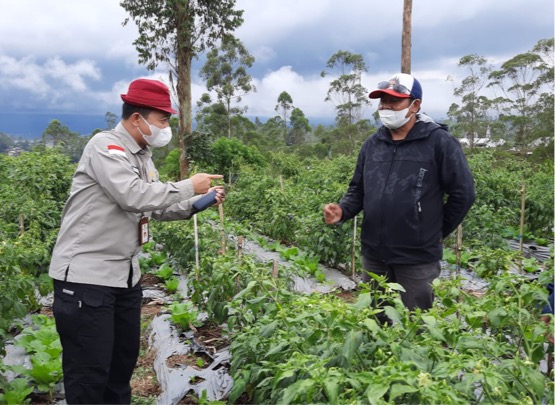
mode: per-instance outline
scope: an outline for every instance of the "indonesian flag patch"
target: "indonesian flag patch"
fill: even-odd
[[[107,147],[110,155],[115,155],[126,156],[124,148],[118,145],[113,144],[109,144]]]

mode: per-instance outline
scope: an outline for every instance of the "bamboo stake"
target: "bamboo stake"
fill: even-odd
[[[456,243],[456,260],[457,264],[456,275],[457,280],[460,280],[461,264],[462,242],[463,231],[462,224],[459,224],[457,228]],[[460,304],[461,300],[460,287],[459,289],[457,297],[457,302]],[[458,308],[456,312],[457,319],[460,319],[460,314]]]
[[[24,221],[24,214],[20,214],[19,216],[19,220],[20,236],[23,236],[25,232]]]
[[[278,276],[279,268],[278,262],[275,258],[273,261],[272,277],[275,278],[279,277]]]
[[[356,264],[356,248],[357,228],[357,216],[354,217],[353,226],[353,232],[352,253],[352,258],[351,262],[352,272],[352,280],[356,282],[355,277],[356,268],[355,270]]]
[[[462,235],[463,233],[462,224],[459,224],[457,228],[456,252],[456,259],[457,267],[456,276],[459,277],[460,275],[461,269],[461,265],[462,243]]]
[[[243,241],[243,236],[238,236],[238,247],[237,249],[238,259],[241,259],[242,255],[243,247],[244,239]],[[238,272],[236,279],[236,289],[238,293],[240,291],[241,283],[241,277],[239,273]]]
[[[243,236],[238,236],[238,244],[237,253],[239,260],[242,256],[243,246]]]
[[[522,181],[521,196],[521,212],[520,221],[519,248],[520,254],[519,271],[521,275],[523,272],[523,239],[524,229],[525,217],[525,201],[526,191],[525,184],[525,180],[523,177]]]
[[[195,214],[193,215],[194,229],[194,239],[195,261],[196,274],[197,282],[200,278],[199,271],[200,266],[199,261],[199,245],[198,232],[198,228],[197,215]]]
[[[221,203],[218,207],[219,211],[220,222],[221,228],[221,246],[222,244],[221,252],[224,256],[226,253],[226,242],[224,226],[224,219],[223,206]]]
[[[279,176],[280,184],[280,188],[283,193],[284,189],[283,179],[282,175]]]

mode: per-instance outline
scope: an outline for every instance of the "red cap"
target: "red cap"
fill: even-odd
[[[172,108],[169,89],[165,84],[158,80],[142,79],[137,79],[130,83],[127,94],[121,94],[121,97],[124,102],[131,105],[159,110],[173,114],[178,112]]]

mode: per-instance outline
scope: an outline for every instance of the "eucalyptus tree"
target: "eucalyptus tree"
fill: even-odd
[[[53,119],[42,133],[42,141],[43,145],[56,148],[61,152],[71,158],[72,162],[76,162],[79,160],[83,150],[89,138],[87,137],[81,137],[79,133],[70,130],[69,127],[63,124],[58,119]]]
[[[209,134],[210,137],[216,139],[226,134],[227,130],[227,116],[226,109],[223,103],[219,102],[212,103],[210,96],[205,92],[197,102],[198,109],[195,116],[195,119],[197,123],[197,130]]]
[[[534,130],[535,136],[543,138],[552,138],[555,131],[554,125],[555,121],[554,112],[555,112],[554,73],[554,38],[540,40],[535,46],[532,51],[540,56],[543,62],[538,81],[544,90],[539,96],[536,106],[538,121],[538,125]]]
[[[169,69],[170,84],[176,89],[179,107],[179,119],[180,175],[182,179],[187,175],[188,167],[186,158],[185,141],[192,134],[191,70],[192,60],[207,49],[213,47],[226,36],[230,36],[243,22],[243,10],[235,10],[235,0],[121,0],[120,5],[125,9],[136,24],[140,35],[133,43],[139,54],[139,62],[145,64],[148,70],[153,70],[160,64],[166,64]],[[129,21],[127,17],[122,24],[126,25]]]
[[[491,102],[483,93],[488,83],[489,74],[493,71],[493,67],[486,58],[475,54],[462,57],[459,61],[458,67],[465,69],[468,74],[461,82],[460,86],[454,88],[454,95],[462,100],[460,105],[455,103],[451,105],[448,112],[448,116],[456,120],[456,130],[461,133],[469,140],[471,149],[474,148],[475,140],[476,135],[484,134],[489,130],[490,121],[488,118],[488,112]]]
[[[291,113],[291,130],[288,138],[286,142],[287,145],[302,145],[305,141],[305,135],[311,131],[311,128],[309,124],[309,121],[304,114],[302,110],[298,108],[294,108]]]
[[[501,112],[500,118],[507,126],[515,131],[515,142],[524,153],[527,149],[529,143],[538,136],[535,130],[538,124],[538,107],[545,107],[545,96],[549,99],[549,95],[543,89],[550,89],[552,98],[553,78],[548,78],[548,73],[553,71],[553,64],[549,65],[546,61],[545,55],[536,50],[532,50],[515,56],[502,64],[500,69],[490,73],[489,77],[491,81],[489,86],[501,92],[501,96],[497,97],[495,101]],[[553,45],[549,52],[553,61]]]
[[[260,136],[257,145],[262,152],[267,153],[272,153],[284,146],[285,146],[285,140],[283,136],[283,124],[282,120],[278,115],[269,119],[265,123],[261,123],[257,118],[257,131]]]
[[[243,96],[251,92],[256,92],[256,89],[252,82],[252,78],[247,72],[247,68],[251,68],[255,60],[240,40],[230,36],[226,36],[222,40],[219,48],[214,48],[208,52],[206,61],[200,72],[200,76],[206,81],[207,90],[216,92],[217,101],[224,106],[227,120],[227,135],[230,139],[232,135],[231,117],[235,115],[240,115],[246,111],[247,107],[232,106],[232,102],[240,103]],[[203,96],[205,100],[210,101],[210,97]]]
[[[338,51],[328,60],[326,66],[330,71],[322,71],[321,76],[334,75],[335,77],[331,82],[325,101],[333,104],[337,112],[336,121],[340,124],[352,124],[361,119],[365,109],[370,103],[368,96],[368,91],[361,83],[362,74],[367,71],[367,67],[361,54],[353,54],[347,51]]]
[[[287,127],[288,129],[287,122],[288,113],[293,107],[293,100],[289,93],[283,90],[278,97],[276,107],[275,105],[275,110],[280,116],[283,127],[283,139],[287,144]]]

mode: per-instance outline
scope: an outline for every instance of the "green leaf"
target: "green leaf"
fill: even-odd
[[[233,403],[244,393],[246,389],[247,383],[244,379],[240,378],[239,379],[235,379],[233,383],[233,386],[229,394],[229,403]]]
[[[361,293],[358,297],[354,307],[360,310],[365,309],[370,307],[372,302],[372,297],[370,293]]]
[[[33,387],[29,386],[29,381],[24,378],[16,378],[8,384],[3,385],[2,389],[4,392],[3,396],[0,396],[0,403],[8,405],[18,405],[31,402],[29,399],[25,400],[27,396],[32,393]]]
[[[289,346],[290,343],[287,341],[281,341],[278,345],[269,350],[265,357],[268,357],[274,354],[282,352],[283,350],[284,349]]]
[[[366,391],[366,396],[371,405],[375,405],[377,404],[379,399],[382,399],[385,394],[389,389],[389,384],[383,384],[372,382],[371,384]]]
[[[350,331],[347,335],[344,342],[342,349],[342,354],[346,359],[349,365],[350,364],[354,355],[359,348],[362,340],[362,332],[358,331],[354,332],[355,331]]]
[[[384,309],[385,314],[387,315],[389,319],[396,323],[400,323],[401,321],[400,315],[397,309],[393,307],[389,306],[385,306]]]
[[[368,318],[363,321],[364,326],[375,336],[381,329],[377,322],[373,319],[370,319]]]
[[[285,389],[284,391],[282,403],[286,404],[290,404],[299,401],[295,401],[308,394],[313,388],[315,383],[312,379],[308,380],[303,380],[297,381]]]
[[[409,385],[403,384],[394,383],[391,387],[389,398],[391,400],[403,395],[407,393],[410,393],[418,391],[418,389]]]
[[[324,383],[324,391],[328,399],[328,403],[331,404],[335,404],[338,402],[339,386],[336,381],[327,379]]]
[[[273,334],[275,330],[278,325],[278,321],[272,321],[272,322],[262,327],[260,331],[260,336],[263,337],[269,337]]]
[[[546,377],[539,370],[526,367],[520,367],[522,373],[525,379],[525,384],[527,388],[534,392],[534,393],[538,399],[543,397],[545,388],[548,382]]]
[[[496,328],[501,327],[506,319],[508,314],[506,310],[503,308],[494,308],[493,310],[488,313],[488,318],[492,326]]]

